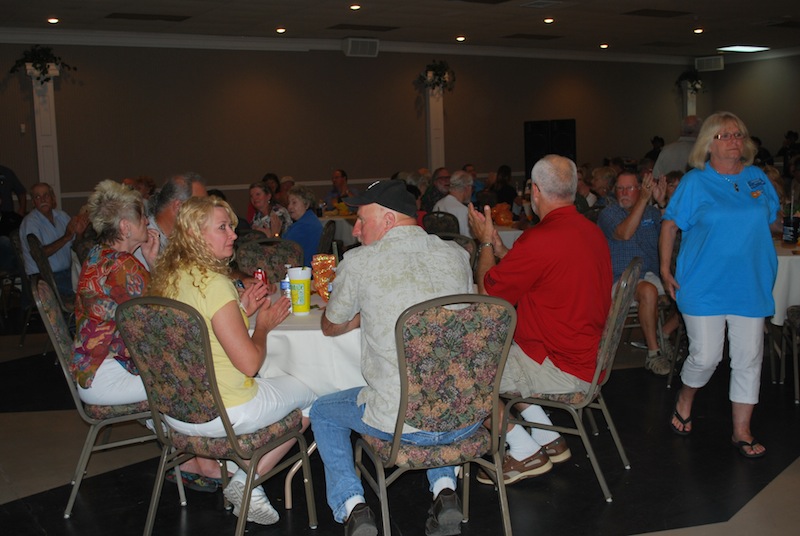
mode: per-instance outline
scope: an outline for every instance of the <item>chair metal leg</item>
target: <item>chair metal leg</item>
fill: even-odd
[[[627,456],[613,421],[604,400],[600,394],[597,399],[597,405],[602,413],[610,433],[614,441],[621,459],[626,470],[631,468],[630,462]]]
[[[800,374],[798,370],[798,359],[799,355],[798,348],[798,338],[800,335],[791,329],[793,360],[793,366],[795,401],[795,405],[800,405]]]
[[[581,418],[585,415],[590,424],[591,428],[591,434],[596,437],[599,436],[599,431],[592,410],[584,412],[583,409],[578,410],[578,414]]]
[[[169,456],[169,450],[166,446],[162,448],[162,453],[159,460],[159,465],[157,470],[149,507],[144,530],[143,535],[148,536],[152,534],[155,518],[166,472],[167,460]],[[177,480],[179,484],[179,489],[182,489],[181,483],[180,473],[176,473]]]
[[[310,529],[316,529],[318,525],[311,470],[309,455],[316,449],[316,442],[312,442],[312,446],[306,446],[304,438],[301,435],[298,441],[300,444],[304,482],[309,522]]]
[[[284,485],[285,507],[289,511],[293,508],[293,502],[291,486],[294,477],[301,468],[303,468],[304,460],[298,460],[291,468],[287,474]],[[307,450],[307,456],[309,456],[315,452],[317,448],[316,442],[312,441]]]
[[[97,437],[102,427],[101,425],[91,425],[82,449],[72,481],[72,489],[63,517],[67,520],[71,515],[72,509],[89,460],[91,456]]]
[[[570,407],[563,408],[568,411],[572,417],[583,443],[599,484],[604,495],[606,502],[612,502],[612,496],[608,487],[596,456],[593,449],[588,435],[582,421],[581,417],[577,411]]]
[[[470,484],[470,480],[469,476],[471,471],[471,464],[468,462],[461,466],[464,477],[462,479],[462,522],[466,524],[469,520],[469,506]]]
[[[495,471],[498,476],[496,485],[498,493],[498,497],[500,505],[503,522],[504,536],[512,536],[512,531],[510,519],[510,511],[507,497],[506,488],[503,476],[503,471],[502,466],[503,462],[502,449],[500,451],[493,453],[493,459],[495,467]]]

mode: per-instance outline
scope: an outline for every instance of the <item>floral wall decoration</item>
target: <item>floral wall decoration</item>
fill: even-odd
[[[441,61],[433,60],[430,64],[426,65],[425,69],[420,73],[415,81],[416,85],[421,89],[444,90],[452,91],[454,87],[456,77],[455,72],[451,69],[446,61]]]
[[[692,69],[688,69],[681,74],[676,81],[675,84],[680,91],[683,87],[683,82],[686,82],[687,89],[693,94],[703,91],[703,83],[697,70],[693,68]]]

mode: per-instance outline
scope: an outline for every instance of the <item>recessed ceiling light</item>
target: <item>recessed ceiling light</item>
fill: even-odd
[[[701,27],[697,27],[693,29],[693,33],[697,34],[701,34],[704,32],[704,28]]]
[[[769,50],[769,47],[760,46],[744,45],[735,45],[731,46],[721,47],[717,48],[718,51],[729,52],[737,52],[748,53],[759,52]]]
[[[466,39],[467,38],[463,35],[460,35],[455,38],[457,42],[464,42]]]
[[[59,19],[55,17],[52,17],[47,19],[47,22],[51,24],[57,24],[61,21]]]
[[[357,4],[352,4],[351,6],[350,4],[350,9],[354,11],[360,10],[361,9],[361,5]]]
[[[275,29],[278,34],[282,34],[286,32],[286,28],[282,27],[279,27]]]
[[[607,43],[603,43],[598,46],[602,49],[606,49],[610,47],[609,46]]]
[[[551,18],[547,17],[549,18],[546,18],[542,21],[546,24],[551,24],[555,22],[555,19]]]

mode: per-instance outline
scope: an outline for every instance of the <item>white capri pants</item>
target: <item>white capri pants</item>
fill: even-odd
[[[79,398],[85,403],[95,405],[119,405],[135,403],[147,400],[145,389],[140,376],[129,373],[115,358],[106,358],[97,370],[89,388],[85,389],[78,385]]]
[[[302,409],[305,416],[317,397],[310,388],[292,376],[281,376],[266,378],[254,378],[258,388],[256,396],[248,402],[227,409],[228,416],[237,435],[251,433],[277,422],[296,409]],[[183,422],[165,415],[166,423],[176,431],[183,434],[207,437],[225,437],[225,430],[220,416],[206,423],[195,424]]]
[[[689,341],[689,355],[682,369],[681,378],[684,385],[693,388],[699,388],[706,385],[722,358],[726,323],[728,327],[729,352],[731,361],[731,374],[729,390],[729,398],[731,402],[754,405],[758,402],[763,353],[763,341],[764,317],[755,318],[732,315],[706,316],[694,316],[683,314]]]

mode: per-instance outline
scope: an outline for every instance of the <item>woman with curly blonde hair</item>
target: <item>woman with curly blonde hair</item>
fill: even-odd
[[[290,302],[283,296],[271,304],[266,285],[260,282],[249,286],[239,295],[230,278],[228,263],[233,255],[237,218],[226,201],[213,197],[192,197],[182,205],[168,247],[157,260],[149,293],[178,300],[195,308],[205,320],[209,333],[217,383],[228,415],[237,434],[251,433],[280,420],[296,408],[307,409],[316,398],[309,388],[293,377],[254,378],[266,358],[266,334],[288,316]],[[259,486],[253,491],[247,518],[261,524],[274,524],[280,518]],[[225,432],[220,419],[200,424],[186,423],[167,417],[168,425],[180,433],[210,437],[223,437]],[[244,491],[246,475],[240,468],[233,477],[223,493],[235,506],[234,513],[238,515]],[[260,460],[257,472],[262,475],[276,465],[294,443],[289,442],[273,450]],[[256,315],[253,335],[248,335],[248,317]]]

